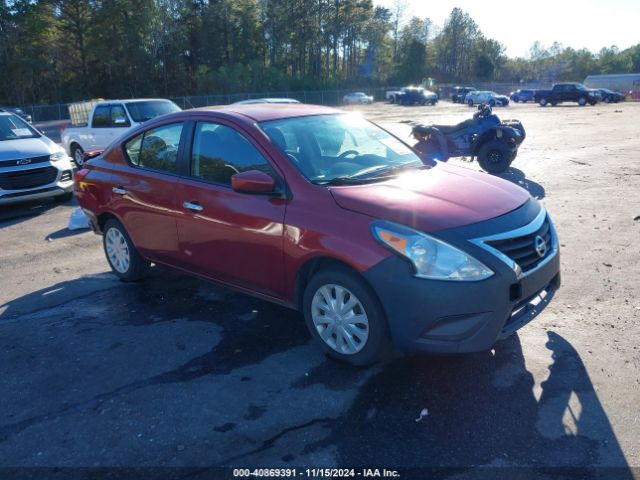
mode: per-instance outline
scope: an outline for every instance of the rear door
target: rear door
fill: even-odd
[[[231,187],[231,176],[242,171],[261,170],[274,177],[283,188],[285,183],[256,140],[232,124],[222,121],[199,121],[194,124],[189,148],[184,151],[188,160],[187,177],[183,178],[177,188],[177,201],[179,212],[177,221],[180,249],[184,267],[208,277],[280,299],[284,293],[283,237],[283,225],[287,198],[281,195],[261,195],[235,192]]]
[[[179,263],[179,251],[176,224],[176,188],[178,184],[178,157],[184,142],[185,122],[176,122],[153,127],[123,142],[123,153],[126,157],[127,165],[120,166],[113,172],[112,181],[113,189],[111,209],[123,222],[126,229],[139,251],[146,257],[152,260],[173,265]]]

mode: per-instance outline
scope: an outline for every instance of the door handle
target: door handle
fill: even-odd
[[[204,208],[203,206],[196,202],[190,202],[188,201],[183,203],[183,208],[197,212],[201,212]]]
[[[119,195],[125,195],[127,194],[127,190],[120,186],[116,187],[112,187],[112,192]]]

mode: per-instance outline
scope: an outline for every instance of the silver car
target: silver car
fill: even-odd
[[[62,200],[69,200],[73,195],[73,171],[71,161],[63,148],[39,132],[21,118],[12,113],[0,112],[0,205],[22,201],[50,197]]]

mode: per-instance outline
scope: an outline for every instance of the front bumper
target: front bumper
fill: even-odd
[[[50,182],[26,188],[3,188],[0,185],[0,205],[4,205],[56,196],[73,192],[73,169],[70,160],[66,159],[55,162],[49,162],[23,166],[7,168],[0,168],[0,174],[8,174],[17,172],[26,174],[31,170],[36,170],[44,168],[55,168],[57,172]]]
[[[394,344],[401,350],[409,352],[415,351],[435,353],[462,353],[488,350],[499,340],[512,334],[532,320],[547,306],[560,286],[559,250],[555,250],[544,264],[523,276],[493,254],[466,241],[457,241],[456,246],[466,245],[466,250],[494,271],[495,275],[485,280],[477,282],[438,281],[413,277],[408,261],[398,256],[389,257],[363,274],[376,292],[385,310]],[[524,207],[502,217],[516,217],[523,212]],[[451,231],[446,234],[448,242],[459,232]],[[498,223],[510,223],[503,218]]]

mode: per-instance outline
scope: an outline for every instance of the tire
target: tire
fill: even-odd
[[[62,203],[65,202],[72,200],[74,196],[73,192],[68,192],[61,194],[54,197],[54,201]]]
[[[542,98],[539,100],[539,104],[541,107],[545,107],[548,103],[547,99],[546,98]]]
[[[496,103],[495,100],[491,99],[489,102],[489,105],[492,107],[494,107]]]
[[[78,145],[74,143],[71,148],[71,155],[77,167],[81,169],[84,164],[84,152],[82,148]]]
[[[587,99],[584,97],[580,97],[578,100],[579,107],[580,106],[585,106],[587,103]]]
[[[497,140],[489,140],[481,146],[478,152],[478,161],[482,169],[491,174],[497,173],[501,173],[507,170],[512,160],[512,150],[504,142]]]
[[[611,98],[607,97],[605,97],[604,100],[605,103],[611,103]]]
[[[474,101],[472,100],[468,100],[468,102],[467,102],[469,107],[473,107],[474,105]]]
[[[137,251],[123,225],[117,219],[111,219],[106,222],[104,229],[103,242],[103,246],[107,260],[114,274],[119,277],[122,281],[127,282],[135,281],[141,279],[146,273],[150,263],[141,256]]]
[[[395,103],[395,99],[394,96],[391,96],[389,99],[389,103],[393,104]]]
[[[323,270],[314,275],[305,289],[303,300],[303,310],[306,323],[311,335],[332,358],[357,366],[371,365],[384,358],[390,350],[390,335],[384,311],[377,297],[369,285],[359,275],[344,267],[337,267]],[[355,299],[355,303],[345,314],[334,308],[334,301],[343,307]],[[347,321],[355,315],[360,317],[358,323]],[[331,332],[325,335],[326,340],[322,337],[325,332]],[[351,336],[351,343],[347,341]]]
[[[552,101],[551,104],[553,107],[557,106],[558,104],[558,102],[556,101]]]

